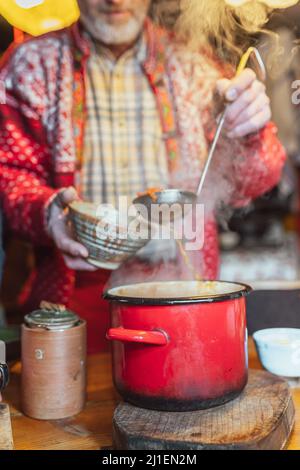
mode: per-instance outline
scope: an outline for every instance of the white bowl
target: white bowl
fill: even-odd
[[[270,328],[255,332],[253,336],[258,354],[263,367],[273,374],[289,378],[293,378],[300,377],[300,329],[290,328]]]

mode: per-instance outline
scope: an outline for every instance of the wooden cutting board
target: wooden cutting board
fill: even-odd
[[[10,414],[8,405],[1,403],[0,404],[0,450],[12,450],[13,448],[13,441],[11,423]]]
[[[206,410],[190,412],[165,412],[155,411],[138,408],[127,403],[121,403],[115,411],[113,421],[114,448],[118,450],[185,450],[226,449],[257,450],[261,449],[276,450],[285,449],[294,425],[295,411],[290,391],[287,382],[267,372],[255,370],[250,370],[247,388],[237,399],[222,406]]]

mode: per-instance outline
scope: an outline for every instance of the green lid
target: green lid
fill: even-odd
[[[66,309],[66,307],[61,305],[51,304],[47,302],[41,302],[41,308],[25,316],[25,323],[28,327],[33,328],[40,328],[48,330],[63,330],[71,328],[77,324],[81,320],[76,314],[71,311]]]

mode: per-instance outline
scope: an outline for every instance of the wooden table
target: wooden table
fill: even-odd
[[[117,394],[114,390],[111,378],[111,363],[109,354],[99,354],[88,358],[88,400],[85,410],[79,415],[73,418],[57,421],[38,421],[25,417],[20,410],[19,392],[20,388],[20,363],[13,365],[11,369],[11,381],[3,400],[10,405],[15,449],[34,450],[94,450],[112,447],[112,417],[114,409],[119,399]],[[291,450],[300,449],[300,388],[292,390],[296,411],[296,421],[295,428],[288,447]],[[249,341],[249,367],[256,369],[261,369],[252,340]]]

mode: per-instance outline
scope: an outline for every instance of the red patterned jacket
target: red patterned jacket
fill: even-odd
[[[41,299],[68,304],[74,288],[74,272],[66,268],[62,258],[47,235],[44,222],[45,207],[60,188],[74,184],[74,176],[82,161],[82,137],[84,133],[85,111],[84,69],[90,51],[76,24],[75,27],[29,40],[8,52],[1,69],[0,80],[5,81],[6,99],[0,108],[0,202],[4,210],[7,227],[16,234],[32,242],[35,248],[36,268],[33,275],[29,308],[36,307]],[[144,70],[157,100],[167,152],[173,186],[194,190],[207,155],[207,149],[214,123],[212,106],[214,85],[221,74],[221,67],[209,58],[188,51],[165,32],[147,22],[145,29],[148,40],[149,51]],[[222,141],[215,162],[215,174],[210,195],[212,199],[221,199],[240,206],[268,190],[278,182],[286,154],[277,139],[275,127],[270,123],[260,132],[248,138],[233,142]],[[205,244],[203,251],[203,272],[206,278],[216,278],[218,266],[218,246],[215,222],[211,216],[207,220]]]

